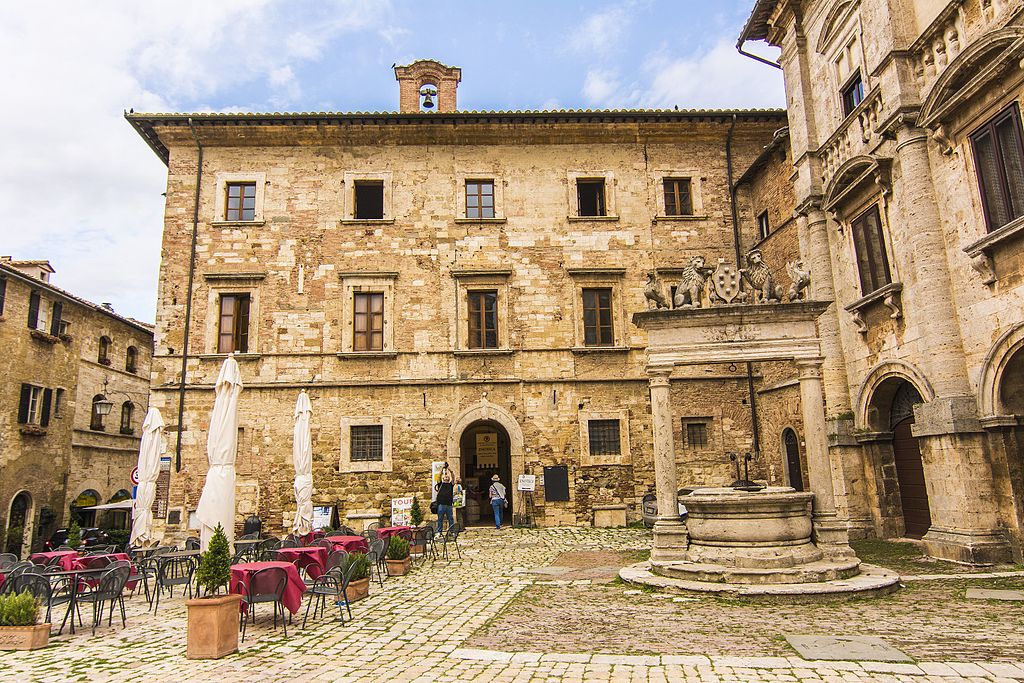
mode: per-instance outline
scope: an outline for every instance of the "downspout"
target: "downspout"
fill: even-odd
[[[175,453],[175,472],[181,471],[181,457],[187,365],[189,342],[197,241],[200,196],[204,150],[199,140],[191,117],[189,117],[188,124],[198,151],[194,205],[189,267],[187,285],[186,304],[178,402],[178,426]]]
[[[743,47],[747,41],[745,38],[739,41],[736,46],[737,51],[742,55],[777,69],[782,70],[782,66],[777,63],[759,56],[755,54],[745,51]]]
[[[725,149],[726,155],[730,208],[734,241],[734,250],[737,266],[741,268],[742,258],[741,239],[736,202],[736,189],[733,178],[732,145],[734,131],[737,120],[737,115],[733,114],[731,124],[727,136]],[[752,445],[754,457],[758,457],[760,450],[760,439],[752,363],[748,361],[746,367],[748,398],[752,423]]]

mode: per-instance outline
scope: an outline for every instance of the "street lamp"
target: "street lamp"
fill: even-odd
[[[114,402],[107,398],[109,377],[104,377],[103,388],[100,400],[93,401],[93,406],[96,413],[100,416],[106,416],[110,414],[114,406]],[[133,403],[132,397],[126,392],[116,390],[110,393],[119,394],[126,398]]]

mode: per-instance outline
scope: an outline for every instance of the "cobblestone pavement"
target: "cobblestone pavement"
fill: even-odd
[[[183,599],[162,601],[159,616],[147,614],[145,601],[138,596],[128,602],[128,629],[106,628],[53,638],[49,648],[32,652],[0,653],[0,681],[219,681],[494,681],[499,683],[613,681],[656,683],[679,680],[705,683],[735,681],[894,682],[1024,681],[1024,662],[932,661],[904,664],[805,661],[795,656],[636,655],[630,647],[616,653],[598,654],[603,634],[596,634],[592,646],[575,653],[546,648],[512,651],[468,647],[467,640],[497,617],[521,592],[544,578],[529,571],[550,564],[568,551],[599,553],[643,550],[649,546],[649,534],[642,530],[556,529],[552,530],[472,531],[465,537],[463,561],[433,563],[405,577],[386,580],[384,589],[374,586],[372,597],[354,605],[355,620],[343,626],[327,617],[303,630],[297,618],[286,637],[271,628],[268,609],[259,609],[260,621],[249,629],[240,653],[215,661],[192,661],[184,659],[185,611]],[[581,589],[595,585],[588,579],[573,579]],[[990,629],[990,621],[977,626]]]

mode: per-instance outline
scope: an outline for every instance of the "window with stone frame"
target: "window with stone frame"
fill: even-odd
[[[850,78],[843,87],[840,93],[843,115],[845,117],[850,115],[863,100],[865,95],[863,80],[859,68]]]
[[[380,462],[384,461],[383,448],[383,425],[376,424],[374,425],[351,425],[350,430],[350,460],[354,462]]]
[[[353,351],[382,351],[384,338],[384,294],[380,292],[354,292],[353,297]]]
[[[589,451],[591,457],[614,455],[619,455],[621,452],[620,421],[616,419],[590,419],[588,423]]]
[[[43,427],[48,426],[50,415],[50,403],[52,399],[52,390],[31,384],[21,384],[18,414],[18,423]]]
[[[136,347],[132,346],[129,346],[126,351],[126,364],[125,368],[127,372],[133,373],[137,372],[138,351]]]
[[[105,400],[105,397],[101,394],[96,394],[92,400],[92,404],[90,422],[90,429],[96,431],[105,431],[104,416],[100,411],[99,404]]]
[[[585,346],[614,346],[614,336],[612,306],[612,288],[584,288],[582,292],[583,306],[583,314],[584,342]]]
[[[495,202],[494,181],[481,179],[467,179],[465,183],[466,218],[491,219],[495,218]]]
[[[577,185],[578,215],[582,217],[602,217],[607,215],[606,195],[605,178],[578,178]]]
[[[1024,145],[1022,141],[1021,120],[1018,105],[1014,103],[985,124],[970,136],[986,224],[990,232],[999,228],[1024,215]]]
[[[693,450],[702,450],[709,448],[709,437],[708,422],[704,420],[684,419],[682,420],[683,434],[687,448]]]
[[[237,222],[248,221],[254,221],[256,216],[256,182],[228,182],[225,187],[225,213],[224,220]]]
[[[866,296],[891,283],[891,277],[879,208],[876,204],[850,222],[856,256],[862,295]]]
[[[380,180],[359,180],[354,182],[354,219],[359,220],[380,220],[384,218],[384,182]]]
[[[219,301],[218,336],[217,353],[248,353],[250,294],[241,294],[220,294]]]
[[[757,218],[759,236],[762,240],[768,237],[771,231],[768,212],[767,210],[760,213]]]
[[[691,193],[691,180],[687,178],[664,178],[663,182],[665,209],[665,216],[687,216],[693,214],[693,205]]]
[[[497,349],[499,345],[498,336],[498,292],[494,290],[488,290],[476,291],[472,290],[467,292],[468,324],[468,348],[473,349]]]
[[[120,426],[120,433],[126,435],[132,434],[134,430],[133,427],[132,422],[134,407],[130,401],[126,401],[122,404]]]
[[[61,388],[57,388],[54,390],[52,414],[54,418],[60,418],[64,401],[65,393],[65,389]]]
[[[106,335],[100,337],[98,344],[98,357],[97,359],[99,363],[107,366],[111,365],[110,353],[112,345],[112,340]]]

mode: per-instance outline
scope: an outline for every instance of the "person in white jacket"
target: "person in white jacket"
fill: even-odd
[[[498,474],[492,475],[492,483],[489,489],[489,495],[494,515],[496,529],[502,529],[502,513],[504,509],[508,507],[507,496],[507,492],[505,486],[500,482],[500,478]]]

